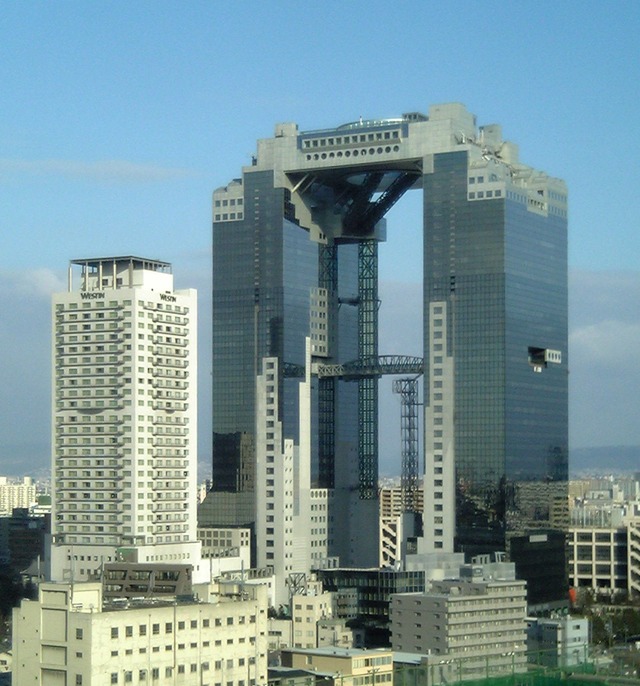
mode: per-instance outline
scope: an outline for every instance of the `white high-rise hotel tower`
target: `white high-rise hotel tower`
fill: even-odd
[[[70,262],[68,290],[53,296],[53,381],[52,418],[53,537],[51,559],[53,580],[86,580],[94,577],[104,563],[119,561],[193,565],[193,581],[204,581],[205,570],[201,569],[194,494],[197,476],[197,365],[196,352],[197,306],[195,290],[174,290],[170,263],[129,256],[78,260]],[[73,274],[79,282],[74,290]]]

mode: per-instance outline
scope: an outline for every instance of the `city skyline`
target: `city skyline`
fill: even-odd
[[[567,180],[570,190],[571,446],[640,444],[636,415],[640,329],[636,302],[640,298],[638,214],[632,201],[639,178],[633,150],[638,139],[632,88],[639,64],[634,36],[640,17],[636,4],[622,2],[617,17],[596,6],[587,16],[549,5],[542,15],[517,3],[506,18],[465,3],[446,9],[406,5],[406,11],[388,17],[385,4],[354,4],[342,23],[328,22],[328,11],[307,8],[296,12],[254,4],[226,11],[200,4],[179,12],[168,5],[157,10],[144,3],[135,8],[62,9],[35,4],[7,7],[3,28],[3,77],[10,93],[0,121],[0,201],[5,209],[0,276],[6,298],[2,336],[4,421],[0,431],[1,458],[47,462],[49,385],[48,300],[63,280],[66,260],[85,254],[145,254],[174,263],[180,286],[200,289],[200,312],[209,312],[210,193],[237,172],[239,158],[249,165],[256,139],[269,135],[276,121],[298,121],[304,130],[368,116],[395,116],[439,102],[460,101],[479,114],[482,124],[503,122],[505,139],[518,141],[522,157],[535,166]],[[411,198],[401,201],[389,218],[389,234],[407,234],[407,241],[393,240],[381,252],[382,352],[412,347],[411,315],[400,316],[401,309],[420,300],[420,260],[412,259],[421,225]],[[210,452],[208,359],[207,319],[201,318],[201,461]],[[303,59],[288,45],[277,46],[257,29],[269,19],[293,35],[314,32]],[[399,79],[392,49],[414,59]],[[391,428],[385,455],[400,448],[399,433]],[[378,54],[366,45],[372,35],[381,36]],[[403,282],[391,282],[398,262],[403,263]],[[550,25],[566,42],[554,43],[547,29]],[[400,418],[397,398],[389,406]],[[406,346],[392,341],[399,331]],[[338,69],[348,61],[353,71]]]

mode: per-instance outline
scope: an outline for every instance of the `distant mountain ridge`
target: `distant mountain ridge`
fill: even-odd
[[[621,473],[629,473],[640,472],[640,445],[633,446],[611,446],[580,448],[570,450],[569,461],[570,478],[575,478],[588,472],[592,474]]]

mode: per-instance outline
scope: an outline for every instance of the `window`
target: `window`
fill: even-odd
[[[113,639],[117,639],[118,637],[118,628],[116,627],[112,627],[111,630],[111,638]]]
[[[116,672],[112,672],[110,676],[110,683],[113,684],[117,684],[118,682],[118,673]]]
[[[79,628],[76,628],[75,633],[75,638],[78,640],[82,640],[83,638],[83,629]]]

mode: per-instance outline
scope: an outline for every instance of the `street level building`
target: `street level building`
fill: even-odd
[[[565,183],[519,162],[517,146],[504,140],[499,125],[477,126],[475,117],[460,104],[447,104],[389,119],[358,120],[332,129],[302,132],[295,123],[277,124],[274,138],[259,141],[256,155],[240,177],[213,192],[213,475],[206,524],[252,526],[258,562],[288,573],[308,571],[308,563],[339,559],[341,566],[368,567],[379,564],[378,488],[378,378],[384,374],[423,376],[425,425],[424,536],[429,552],[463,551],[469,557],[504,550],[528,581],[531,605],[553,605],[567,596],[564,533],[567,480],[567,195]],[[407,357],[401,350],[378,354],[378,247],[386,240],[385,214],[410,189],[423,194],[424,302],[422,358]],[[324,538],[314,550],[308,539],[310,511],[312,493],[326,509]],[[403,488],[413,496],[419,480],[417,451],[412,448],[402,466]]]
[[[266,637],[267,615],[266,588],[262,586],[242,588],[235,585],[217,587],[201,601],[153,600],[104,603],[101,583],[42,583],[37,601],[23,600],[13,615],[13,683],[49,686],[111,686],[115,684],[151,684],[158,686],[181,684],[248,686],[265,683],[267,672]]]
[[[353,648],[326,647],[311,649],[291,649],[283,650],[281,654],[282,666],[295,669],[304,669],[313,674],[322,675],[330,680],[331,686],[373,686],[377,684],[391,683],[393,679],[393,653],[389,650],[380,649],[372,650]]]
[[[564,616],[556,618],[527,618],[527,645],[528,659],[530,663],[556,668],[560,667],[564,668],[583,664],[589,661],[590,623],[589,618]]]
[[[75,260],[70,263],[67,291],[53,295],[52,504],[52,580],[78,581],[96,579],[104,564],[118,562],[191,565],[195,583],[206,580],[206,568],[201,568],[196,519],[197,360],[196,355],[197,306],[195,290],[175,290],[170,263],[129,256]]]
[[[488,674],[487,665],[491,666],[491,674],[524,672],[526,660],[526,590],[524,581],[516,580],[513,565],[504,579],[487,578],[481,565],[466,565],[461,567],[459,578],[433,581],[428,592],[416,594],[401,594],[393,596],[391,606],[391,643],[394,651],[428,654],[454,661],[458,672],[455,676],[460,680],[480,678]],[[500,568],[509,571],[507,565]]]

